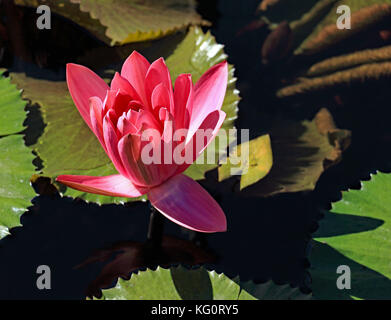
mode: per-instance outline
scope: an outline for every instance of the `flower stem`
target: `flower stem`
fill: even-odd
[[[164,228],[164,219],[163,215],[150,204],[150,218],[147,237],[147,241],[151,246],[154,249],[160,249],[162,245],[163,232]]]

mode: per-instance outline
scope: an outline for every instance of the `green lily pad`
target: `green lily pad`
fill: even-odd
[[[0,109],[1,113],[0,118],[0,151],[0,166],[1,170],[0,175],[0,239],[10,233],[9,229],[16,226],[20,226],[20,217],[31,204],[31,199],[36,195],[30,184],[30,179],[34,172],[35,168],[32,162],[34,157],[30,149],[25,146],[22,134],[18,134],[24,129],[23,123],[26,116],[24,109],[26,103],[21,100],[20,93],[13,84],[10,83],[10,79],[0,75]]]
[[[325,218],[321,220],[319,229],[314,236],[316,240],[311,257],[311,272],[313,280],[313,293],[315,298],[324,299],[391,299],[391,178],[391,174],[379,173],[371,175],[371,180],[362,182],[361,190],[351,190],[344,192],[341,200],[333,204],[331,212],[325,212]],[[336,285],[336,281],[339,275],[336,271],[339,265],[348,265],[351,270],[351,289],[339,290]]]
[[[0,71],[0,132],[0,136],[3,136],[20,132],[25,129],[23,122],[26,116],[25,108],[26,104],[20,97],[20,91],[15,88],[15,86],[10,83],[10,79],[1,75],[4,73]]]
[[[101,176],[105,175],[116,174],[116,170],[100,145],[97,139],[84,122],[70,97],[66,83],[62,81],[52,81],[30,78],[23,74],[12,74],[12,79],[23,91],[23,97],[40,106],[44,122],[46,126],[42,135],[33,147],[43,162],[42,175],[53,178],[61,174],[68,174]],[[198,80],[202,74],[210,67],[226,58],[221,45],[217,44],[210,33],[205,34],[198,28],[192,28],[171,56],[166,59],[174,80],[180,73],[192,73],[194,81]],[[229,66],[230,72],[228,90],[222,109],[228,114],[224,124],[224,128],[231,128],[237,116],[238,93],[235,87],[235,79],[233,75],[233,67]],[[103,204],[108,203],[121,203],[134,200],[145,199],[145,197],[132,199],[103,196],[85,193],[67,188],[60,191],[66,196],[79,197],[87,201]],[[191,165],[186,173],[195,178],[203,178],[205,171],[217,167],[217,163],[213,164]]]
[[[99,1],[95,0],[16,0],[16,4],[25,6],[34,7],[44,4],[49,6],[52,11],[69,19],[81,26],[85,28],[102,41],[112,45],[129,43],[155,39],[185,28],[190,25],[205,23],[195,10],[195,2],[192,0],[151,0],[147,1],[129,0],[103,0]]]
[[[243,156],[244,161],[238,164],[232,164],[231,157],[227,159],[227,163],[220,166],[218,171],[219,177],[219,181],[229,178],[233,174],[241,174],[240,185],[240,190],[255,183],[262,179],[268,174],[272,167],[273,161],[272,151],[270,137],[269,135],[264,135],[235,147],[232,152],[236,161],[242,158],[242,151],[248,154]]]
[[[280,299],[305,299],[311,296],[301,293],[299,289],[286,288],[290,286],[278,286],[270,281],[264,284],[259,285],[249,282],[241,285],[238,278],[232,280],[223,274],[219,274],[214,271],[208,271],[204,268],[192,269],[187,269],[181,266],[166,269],[159,267],[154,271],[149,269],[140,272],[131,276],[130,280],[119,279],[116,286],[102,291],[102,299],[111,300],[233,300]]]

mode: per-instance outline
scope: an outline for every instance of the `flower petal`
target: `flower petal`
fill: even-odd
[[[176,172],[177,168],[176,164],[164,164],[162,157],[163,155],[163,149],[161,137],[159,131],[152,131],[156,132],[151,141],[144,139],[139,135],[127,134],[126,136],[122,137],[118,144],[118,148],[120,156],[128,177],[135,185],[150,187],[159,185],[170,177]],[[145,150],[153,152],[152,156],[147,159],[147,155],[141,152]],[[156,151],[151,148],[155,146],[158,148]]]
[[[226,116],[225,112],[217,110],[210,113],[204,120],[198,129],[200,134],[197,134],[197,131],[193,133],[188,132],[188,137],[191,136],[190,141],[187,142],[185,148],[185,153],[190,155],[190,157],[186,157],[186,162],[178,167],[177,173],[181,173],[185,171],[204,151],[207,147],[213,140],[216,136],[220,129],[223,123]],[[199,141],[202,137],[203,140]]]
[[[102,107],[103,109],[102,101],[97,97],[91,97],[90,100],[90,117],[92,129],[105,151],[107,152],[106,146],[103,137],[102,115]]]
[[[159,108],[165,108],[169,110],[171,110],[171,105],[169,89],[163,83],[159,83],[154,89],[151,95],[151,104],[152,108],[156,115],[157,113],[158,115]]]
[[[171,78],[169,71],[165,63],[163,58],[159,58],[159,59],[153,62],[149,68],[147,74],[146,73],[145,88],[147,97],[150,98],[152,97],[152,93],[157,85],[162,84],[168,89],[169,97],[170,104],[164,107],[173,107],[174,103],[173,102],[173,94]],[[172,114],[173,110],[169,109]]]
[[[105,99],[106,93],[109,88],[107,84],[99,76],[89,69],[83,66],[75,64],[69,63],[66,68],[66,75],[69,91],[76,106],[84,120],[93,131],[90,119],[90,111],[89,98],[96,96],[103,101]]]
[[[111,90],[115,91],[119,90],[124,94],[129,95],[131,96],[131,100],[135,100],[140,101],[140,98],[137,92],[129,82],[128,80],[123,77],[117,72],[116,72],[114,77],[111,83]]]
[[[173,177],[161,185],[148,191],[148,197],[154,207],[170,220],[186,228],[200,232],[221,232],[226,231],[226,218],[219,204],[212,198],[208,192],[204,189],[194,180],[184,175],[180,174]]]
[[[113,124],[108,115],[106,115],[103,120],[103,135],[106,147],[106,151],[108,156],[111,160],[118,172],[127,178],[127,174],[122,163],[118,150],[118,137],[116,131],[116,129]]]
[[[188,128],[189,115],[193,108],[193,86],[191,74],[182,74],[177,77],[175,82],[174,95],[174,111],[173,115],[174,115],[175,126],[177,129]]]
[[[147,105],[148,103],[145,92],[145,78],[148,70],[150,66],[150,64],[145,57],[144,57],[136,51],[133,51],[131,55],[127,59],[124,63],[121,70],[121,76],[128,80],[131,85],[135,89],[144,105]]]
[[[117,174],[118,175],[104,176],[100,177],[90,176],[66,175],[62,175],[58,176],[56,180],[67,186],[80,191],[108,196],[127,197],[131,198],[140,196],[146,193],[149,189],[137,187],[134,185],[126,178],[121,175]]]
[[[201,76],[195,86],[194,99],[194,103],[190,118],[190,123],[189,130],[194,132],[196,127],[198,128],[207,115],[216,110],[220,110],[223,102],[226,91],[228,78],[228,66],[226,61],[225,61],[212,67]]]

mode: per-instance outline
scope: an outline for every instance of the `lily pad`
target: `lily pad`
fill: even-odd
[[[324,299],[391,299],[391,199],[390,195],[391,189],[391,174],[379,173],[371,175],[371,180],[362,182],[360,190],[351,190],[343,192],[341,200],[333,204],[331,211],[325,213],[324,219],[320,221],[320,227],[314,236],[316,240],[311,257],[311,271],[313,282],[313,293],[315,298]],[[336,281],[339,275],[336,271],[339,265],[347,265],[351,270],[351,290],[339,290],[336,285]]]
[[[33,147],[43,162],[42,175],[53,178],[61,174],[94,175],[99,176],[117,173],[111,162],[100,145],[97,139],[84,122],[77,110],[69,94],[65,81],[51,81],[32,78],[28,77],[24,74],[12,74],[12,79],[23,91],[23,97],[40,106],[44,122],[46,126],[44,132],[37,142]],[[167,61],[173,80],[181,73],[192,73],[194,81],[198,80],[203,73],[210,67],[227,58],[223,51],[223,46],[216,43],[210,33],[204,33],[198,28],[192,28]],[[237,116],[238,92],[235,88],[235,79],[233,75],[233,67],[230,66],[228,90],[223,105],[223,110],[228,114],[224,124],[224,128],[231,128]],[[65,196],[79,197],[85,200],[101,204],[108,203],[120,203],[141,198],[132,199],[111,197],[89,194],[67,188],[62,191]],[[185,172],[194,178],[202,179],[206,170],[216,168],[217,164],[194,164]]]
[[[268,174],[272,167],[273,162],[273,158],[270,137],[269,135],[264,135],[257,138],[237,146],[231,151],[235,160],[235,165],[232,161],[231,157],[227,158],[227,163],[220,166],[218,171],[219,177],[219,181],[226,179],[233,175],[241,175],[240,182],[240,190],[255,183],[262,179]],[[236,164],[238,160],[242,159],[242,156],[244,161]]]
[[[25,146],[23,136],[20,132],[24,129],[23,123],[26,116],[24,109],[26,104],[20,97],[20,93],[7,77],[0,75],[0,109],[1,113],[0,118],[0,151],[0,166],[1,170],[0,177],[0,239],[9,233],[9,229],[16,226],[20,226],[20,217],[31,204],[31,199],[36,195],[30,184],[30,178],[34,173],[35,168],[32,162],[34,157],[30,149]]]
[[[297,299],[311,297],[302,293],[297,289],[286,290],[288,286],[278,286],[270,281],[266,284],[258,285],[249,282],[241,285],[238,278],[232,280],[223,274],[219,274],[214,271],[208,271],[204,268],[194,269],[187,269],[181,266],[166,269],[159,267],[155,270],[148,269],[132,275],[130,280],[119,279],[117,284],[114,288],[103,290],[103,294],[102,299],[111,300],[233,300],[280,299]]]
[[[185,28],[190,25],[201,24],[205,24],[201,17],[197,14],[194,0],[150,0],[146,1],[130,0],[106,0],[102,1],[90,0],[16,0],[16,4],[25,6],[34,7],[41,5],[48,5],[52,11],[69,19],[88,30],[99,39],[107,43],[112,45],[129,43],[155,39]]]
[[[320,176],[326,169],[340,161],[343,151],[350,145],[350,131],[336,128],[332,117],[327,109],[321,109],[316,115],[312,121],[305,120],[301,122],[279,121],[275,127],[270,133],[270,137],[273,145],[273,166],[267,176],[261,181],[246,188],[244,191],[250,195],[265,197],[280,193],[306,191],[313,190]]]

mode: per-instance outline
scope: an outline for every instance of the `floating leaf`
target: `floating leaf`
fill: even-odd
[[[0,132],[0,136],[3,136],[20,132],[24,130],[25,128],[23,124],[24,119],[26,116],[25,107],[26,103],[20,98],[20,92],[10,83],[10,79],[2,75],[4,70],[2,71],[0,69]]]
[[[232,163],[231,156],[227,159],[227,163],[218,168],[219,182],[234,175],[241,175],[240,186],[240,190],[255,183],[262,179],[268,174],[272,167],[273,161],[272,149],[269,135],[264,135],[235,147],[232,151],[233,158],[235,158],[235,161],[240,163]],[[239,162],[241,158],[245,162]],[[242,149],[244,153],[242,156]]]
[[[43,4],[49,6],[52,11],[73,21],[88,30],[98,38],[110,45],[129,43],[155,39],[185,28],[190,25],[205,23],[195,10],[195,4],[193,0],[149,0],[145,1],[131,0],[107,0],[103,1],[89,0],[16,0],[16,4],[27,6],[36,7]]]
[[[278,193],[287,192],[295,192],[313,190],[321,174],[332,165],[338,163],[341,158],[343,150],[347,148],[350,142],[350,131],[336,128],[331,115],[327,109],[321,109],[312,121],[306,120],[300,123],[295,123],[289,122],[283,123],[279,122],[274,129],[270,133],[271,140],[273,144],[273,166],[268,175],[258,183],[247,188],[246,192],[258,196],[270,196]]]
[[[70,174],[98,176],[116,174],[115,169],[94,135],[87,126],[79,114],[68,92],[66,83],[62,81],[57,82],[30,78],[23,74],[12,74],[12,79],[23,90],[23,97],[41,106],[41,110],[46,127],[34,148],[43,162],[42,175],[54,178],[61,174]],[[195,82],[210,67],[226,58],[221,45],[217,44],[210,33],[205,34],[198,28],[192,28],[184,39],[167,61],[173,80],[181,73],[192,73]],[[222,108],[228,115],[223,125],[226,129],[232,127],[233,122],[237,115],[238,92],[235,88],[235,79],[233,75],[233,67],[230,66],[228,90]],[[68,188],[62,193],[74,197],[80,197],[87,201],[92,201],[101,204],[114,202],[119,203],[137,199],[110,197],[85,193]],[[200,165],[196,164],[189,167],[186,173],[195,178],[202,178],[206,170],[215,168],[217,164]]]
[[[286,286],[281,287],[275,284],[270,281],[266,284],[258,285],[251,283],[244,284],[248,291],[241,287],[237,278],[232,280],[223,274],[218,274],[214,271],[208,271],[203,268],[189,270],[180,266],[167,269],[158,267],[156,271],[148,269],[132,275],[130,280],[119,279],[118,283],[114,288],[103,290],[103,299],[112,300],[235,300],[239,299],[244,300],[267,299],[304,299],[310,297],[301,293],[297,288],[289,290]]]
[[[34,173],[35,168],[32,163],[34,157],[30,150],[24,145],[23,135],[19,134],[24,128],[23,123],[27,113],[24,110],[25,104],[20,97],[20,92],[10,83],[10,79],[0,75],[0,109],[1,113],[0,118],[0,151],[0,166],[1,170],[0,175],[0,239],[8,234],[8,230],[13,227],[20,225],[20,217],[31,203],[31,199],[36,195],[30,184],[30,178]]]
[[[320,227],[314,236],[317,241],[311,255],[313,286],[314,297],[321,299],[350,299],[354,297],[365,299],[391,299],[391,197],[391,174],[378,173],[371,176],[371,180],[362,182],[361,190],[351,190],[344,192],[341,200],[333,204],[331,212],[326,212],[324,219],[320,221]],[[336,285],[337,274],[336,270],[341,265],[347,265],[351,270],[351,290],[339,290]]]
[[[364,83],[369,80],[377,80],[386,79],[391,76],[391,62],[385,62],[381,63],[376,63],[364,64],[364,65],[337,72],[325,76],[312,78],[301,78],[299,83],[288,86],[278,90],[277,95],[280,98],[284,98],[322,91],[338,86],[350,86],[359,83]]]
[[[242,290],[239,297],[239,300],[302,300],[309,300],[312,298],[312,294],[303,294],[297,287],[293,288],[288,284],[282,285],[276,285],[271,279],[265,283],[261,284],[256,284],[251,281],[245,282],[241,282]]]

